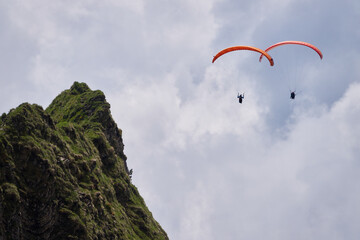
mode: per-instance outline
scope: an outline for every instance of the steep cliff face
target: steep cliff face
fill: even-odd
[[[121,132],[111,117],[110,107],[101,91],[91,91],[86,84],[75,82],[71,89],[61,92],[45,111],[38,105],[25,103],[0,117],[0,239],[168,239],[165,232],[152,216],[131,180],[127,166]]]

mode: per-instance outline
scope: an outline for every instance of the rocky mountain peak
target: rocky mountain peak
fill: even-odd
[[[85,83],[75,82],[71,88],[60,93],[45,111],[40,105],[24,103],[0,117],[0,239],[168,239],[165,232],[152,216],[129,176],[121,131],[111,116],[110,106],[101,90],[92,91]]]

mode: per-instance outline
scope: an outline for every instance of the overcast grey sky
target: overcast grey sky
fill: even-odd
[[[250,1],[222,0],[161,0],[77,0],[31,0],[0,1],[0,112],[6,112],[24,102],[37,103],[46,108],[57,94],[71,86],[74,81],[86,82],[92,89],[100,89],[105,93],[115,120],[123,132],[129,168],[134,168],[133,180],[154,216],[173,240],[221,239],[263,240],[314,239],[360,239],[360,123],[360,27],[360,2],[356,0],[254,0]],[[259,54],[244,51],[225,55],[212,64],[212,57],[223,48],[238,45],[248,45],[264,49],[278,41],[297,40],[312,43],[323,52],[323,60],[314,52],[303,46],[284,46],[269,51],[275,61],[275,67],[270,67],[267,61],[258,62]],[[244,103],[240,105],[236,99],[237,92],[245,92]],[[289,100],[289,89],[299,92],[294,102]]]

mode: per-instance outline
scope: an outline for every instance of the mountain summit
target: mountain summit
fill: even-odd
[[[131,182],[131,171],[128,170],[121,131],[111,116],[110,106],[101,90],[93,91],[84,83],[75,82],[70,89],[64,91],[56,97],[45,111],[40,105],[24,103],[0,117],[0,239],[143,239],[168,239],[167,235],[153,217],[136,188]]]

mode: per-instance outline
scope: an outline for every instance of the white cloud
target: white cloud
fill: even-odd
[[[205,228],[204,235],[209,235],[209,239],[292,239],[337,239],[341,238],[356,239],[360,234],[354,224],[359,221],[359,208],[357,203],[360,199],[360,192],[354,183],[360,180],[357,172],[359,164],[358,157],[360,149],[355,139],[359,139],[360,129],[354,127],[354,121],[360,117],[360,113],[357,102],[360,90],[360,84],[352,86],[344,97],[329,110],[323,109],[322,113],[313,114],[312,111],[306,111],[290,129],[288,136],[284,139],[273,138],[265,132],[251,135],[245,140],[235,140],[229,146],[221,144],[224,139],[218,136],[209,136],[209,142],[216,141],[216,147],[210,143],[204,156],[193,155],[200,158],[197,165],[192,165],[199,176],[191,175],[194,192],[199,193],[198,198],[193,200],[191,206],[184,204],[181,209],[185,208],[187,214],[193,211],[193,220],[188,216],[183,216],[182,221],[191,221],[195,229],[191,231],[187,230],[188,225],[183,226],[182,231],[187,233],[186,237],[179,239],[197,239],[199,229]],[[197,218],[199,211],[208,209],[201,218]],[[197,181],[202,181],[201,190],[195,186]],[[241,147],[246,140],[250,142],[246,148]],[[272,139],[270,143],[261,139]],[[186,162],[195,160],[181,159]],[[211,150],[211,146],[220,148]],[[206,200],[203,204],[200,199]],[[217,169],[212,171],[208,169]]]

